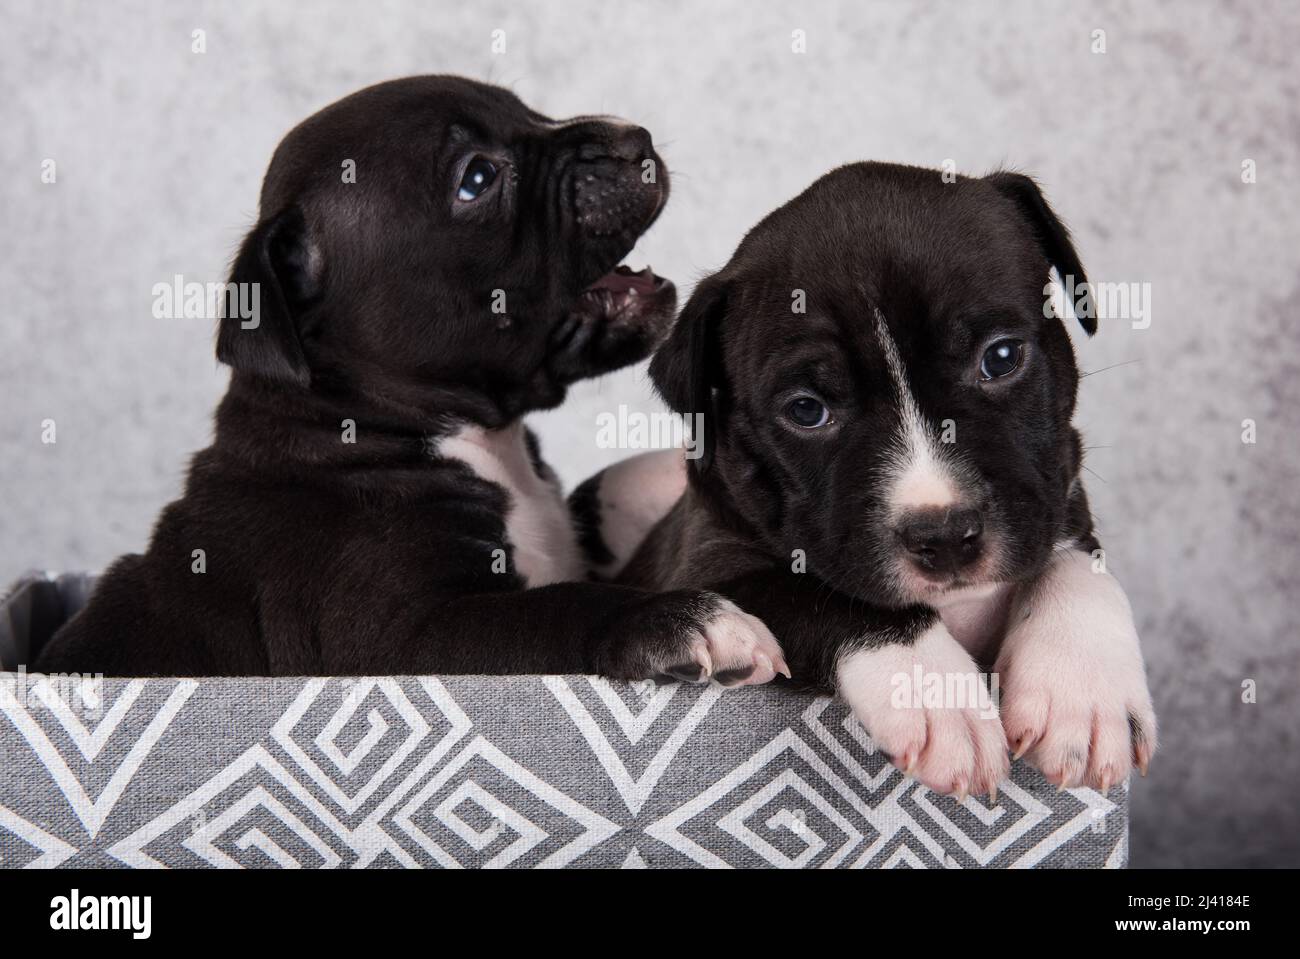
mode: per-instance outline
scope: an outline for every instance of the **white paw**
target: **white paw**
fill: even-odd
[[[1157,726],[1135,627],[1126,597],[1113,576],[1093,572],[1089,555],[1072,551],[1056,559],[1046,573],[1013,608],[1011,624],[996,666],[1001,685],[1002,723],[1016,756],[1026,756],[1054,783],[1063,788],[1085,785],[1103,791],[1127,778],[1134,765],[1144,773],[1156,748]]]
[[[745,612],[728,600],[719,597],[717,609],[708,617],[702,627],[688,636],[687,645],[691,664],[678,665],[666,671],[677,678],[695,682],[712,681],[727,687],[768,683],[779,673],[789,678],[790,672],[781,648],[762,620]]]
[[[875,742],[898,768],[936,792],[956,794],[960,800],[970,793],[996,795],[996,787],[1009,773],[1006,741],[996,707],[985,686],[977,665],[940,622],[907,645],[894,643],[850,653],[841,660],[837,672],[837,689]]]

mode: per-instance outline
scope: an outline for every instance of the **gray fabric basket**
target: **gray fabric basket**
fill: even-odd
[[[0,613],[0,748],[0,867],[419,867],[1120,867],[1127,860],[1127,782],[1104,796],[1087,788],[1059,792],[1025,763],[1017,763],[995,806],[978,797],[958,803],[902,777],[878,752],[842,703],[770,686],[728,691],[675,684],[617,683],[587,676],[180,679],[55,679],[32,676],[19,666],[87,599],[88,577],[34,575],[16,585]]]

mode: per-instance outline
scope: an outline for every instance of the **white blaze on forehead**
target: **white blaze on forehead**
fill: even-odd
[[[893,477],[889,498],[892,513],[899,513],[918,508],[951,506],[957,503],[957,485],[950,465],[942,453],[937,440],[921,412],[910,389],[905,367],[881,312],[877,309],[875,313],[875,331],[885,357],[898,399],[899,427],[895,440],[894,462],[891,467]]]

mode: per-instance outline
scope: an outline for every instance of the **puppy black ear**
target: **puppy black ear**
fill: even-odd
[[[726,286],[714,276],[699,285],[678,317],[668,337],[655,353],[649,369],[651,379],[657,391],[674,411],[687,417],[694,430],[699,415],[703,417],[703,435],[695,435],[694,440],[701,444],[699,457],[693,460],[702,472],[710,466],[715,448],[714,426],[716,422],[713,391],[720,381],[720,354],[718,346],[718,328],[727,306]]]
[[[1087,278],[1067,229],[1048,204],[1036,182],[1026,175],[1010,172],[1000,172],[988,176],[985,180],[1014,202],[1033,227],[1038,245],[1067,288],[1071,288],[1069,277],[1073,277],[1072,288],[1081,294],[1086,288]],[[1089,315],[1077,315],[1080,323],[1090,337],[1096,332],[1097,322],[1091,310],[1084,310]]]
[[[231,269],[229,285],[248,284],[240,295],[241,302],[255,304],[250,317],[228,308],[219,323],[216,351],[217,359],[237,370],[283,384],[307,387],[310,383],[310,370],[302,348],[298,324],[301,309],[319,295],[320,261],[312,252],[303,215],[297,207],[291,207],[259,222],[243,241]]]

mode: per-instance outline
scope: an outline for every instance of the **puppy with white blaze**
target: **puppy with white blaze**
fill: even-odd
[[[708,587],[764,619],[782,645],[795,682],[839,694],[896,765],[937,792],[992,794],[1009,769],[1008,754],[1027,757],[1060,787],[1087,785],[1105,791],[1148,763],[1156,747],[1156,724],[1130,604],[1105,565],[1080,477],[1082,446],[1072,421],[1079,377],[1066,326],[1043,296],[1052,268],[1082,289],[1086,276],[1067,232],[1031,178],[1007,172],[946,183],[937,170],[862,162],[837,169],[756,225],[724,268],[700,284],[650,365],[655,387],[677,412],[705,415],[704,455],[687,464],[679,451],[638,457],[594,477],[576,491],[571,504],[584,519],[584,544],[593,564],[623,584],[660,589]],[[980,676],[990,669],[1000,694],[990,698]]]

